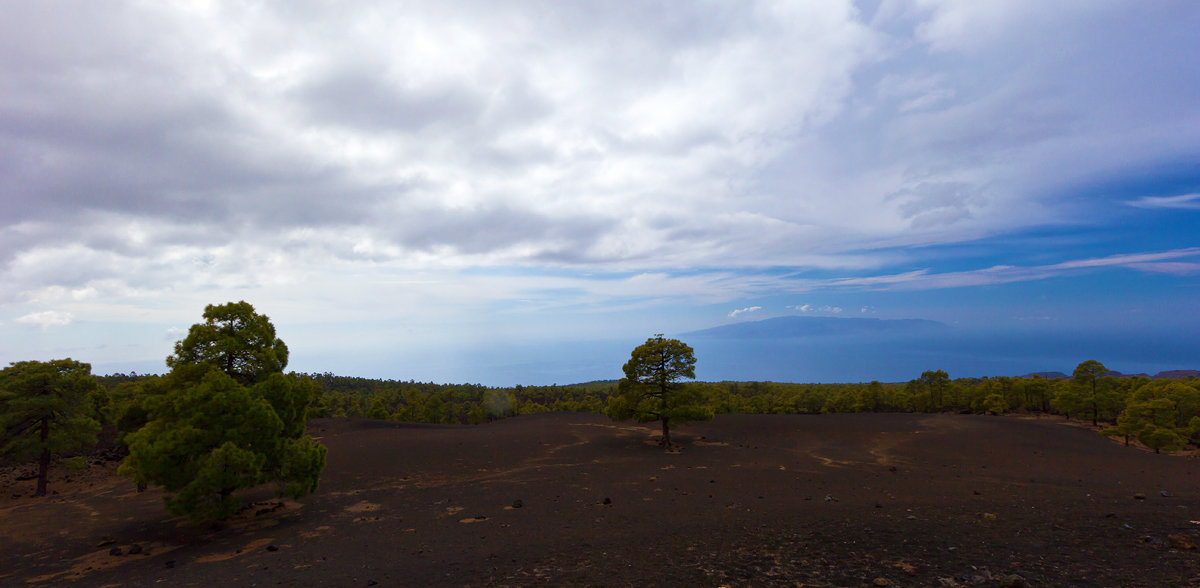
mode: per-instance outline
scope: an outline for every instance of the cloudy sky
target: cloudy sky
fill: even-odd
[[[1101,360],[1115,369],[1200,368],[1200,344],[1158,359],[1143,352],[1167,338],[1200,329],[1200,4],[1192,1],[848,0],[701,2],[565,2],[73,1],[5,2],[0,34],[0,362],[68,357],[92,363],[96,371],[161,371],[173,344],[208,304],[245,299],[270,317],[293,352],[290,369],[404,379],[534,384],[616,377],[629,350],[648,336],[784,315],[934,319],[964,330],[1013,332],[1035,342],[1068,335],[1112,341]],[[825,379],[885,379],[867,369],[813,374]],[[903,379],[953,361],[933,354]],[[950,375],[985,375],[986,365],[967,363]],[[1074,364],[1034,365],[1028,369],[1071,369]]]

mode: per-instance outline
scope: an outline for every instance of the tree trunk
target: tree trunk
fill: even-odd
[[[663,443],[666,448],[670,450],[671,445],[668,421],[665,417],[661,420],[662,424],[663,438]]]
[[[35,496],[45,496],[47,492],[48,469],[50,464],[51,455],[48,446],[49,424],[49,418],[43,417],[41,425],[40,438],[43,448],[42,453],[39,459],[39,469],[37,487],[35,492]]]

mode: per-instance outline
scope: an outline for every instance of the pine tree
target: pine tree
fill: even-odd
[[[0,422],[3,426],[3,435],[0,439],[0,450],[4,455],[20,460],[38,458],[38,477],[35,496],[46,496],[48,471],[53,454],[95,444],[100,425],[89,412],[91,407],[90,397],[100,392],[102,387],[93,375],[89,364],[67,359],[44,362],[32,361],[15,362],[0,372]]]
[[[695,378],[694,366],[696,362],[692,348],[679,340],[665,338],[659,333],[632,351],[630,360],[623,366],[625,377],[618,384],[618,394],[610,397],[605,413],[616,421],[633,419],[639,422],[661,421],[664,447],[671,448],[670,427],[692,421],[713,419],[713,409],[704,402],[700,389],[686,385],[679,380]]]
[[[314,491],[325,463],[326,449],[304,434],[308,407],[316,394],[313,380],[280,373],[286,365],[287,351],[267,317],[256,314],[250,304],[241,302],[205,308],[206,323],[193,326],[187,338],[176,344],[175,353],[167,361],[172,370],[162,381],[165,392],[142,399],[148,418],[145,425],[124,437],[131,453],[119,470],[142,485],[150,483],[163,487],[167,510],[199,521],[222,519],[234,513],[240,505],[236,491],[272,481],[279,485],[279,492],[295,498]]]

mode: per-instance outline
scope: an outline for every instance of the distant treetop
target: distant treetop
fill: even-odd
[[[273,373],[281,373],[288,363],[288,349],[284,342],[276,337],[275,329],[267,316],[256,313],[252,305],[244,301],[206,306],[203,314],[204,322],[192,325],[185,339],[176,343],[174,354],[166,359],[167,366],[176,372],[183,371],[186,379],[199,379],[212,367],[216,367],[243,385],[250,385]]]

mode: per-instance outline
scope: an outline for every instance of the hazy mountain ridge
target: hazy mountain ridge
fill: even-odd
[[[865,334],[909,334],[950,328],[942,322],[924,319],[887,319],[785,316],[754,321],[742,322],[683,333],[685,337],[736,339],[755,339],[788,338]]]
[[[781,373],[778,365],[797,366],[797,358],[809,361],[801,370],[818,370],[830,361],[831,352],[837,359],[862,355],[864,349],[887,350],[891,353],[927,354],[931,359],[924,369],[936,369],[945,358],[966,353],[984,357],[1008,352],[994,349],[996,342],[1014,344],[1011,334],[994,334],[958,329],[938,321],[926,319],[891,319],[797,316],[784,316],[752,321],[745,321],[682,333],[679,337],[701,345],[709,361],[734,362],[741,374],[729,374],[715,379],[800,381],[796,375]],[[1156,379],[1180,379],[1200,376],[1200,370],[1172,369],[1151,374],[1145,372],[1127,374],[1111,370],[1106,375],[1117,377],[1141,376]],[[1031,352],[1022,364],[1060,364],[1064,357],[1044,352]],[[1031,378],[1036,375],[1046,379],[1071,378],[1069,371],[1030,372],[1018,377]],[[1020,373],[1021,366],[1005,368],[998,365],[990,369],[975,367],[978,371],[994,375]],[[1105,350],[1080,348],[1079,353],[1102,359],[1106,357]],[[877,370],[861,368],[865,379],[878,379]],[[896,381],[914,376],[899,375]],[[813,363],[821,353],[825,359]]]
[[[1115,377],[1147,377],[1153,379],[1183,379],[1191,377],[1200,377],[1200,370],[1169,370],[1159,372],[1152,376],[1145,373],[1126,374],[1115,370],[1110,370],[1104,375]],[[1051,371],[1049,372],[1037,372],[1026,374],[1019,377],[1024,378],[1031,378],[1035,376],[1039,376],[1046,379],[1061,379],[1070,378],[1070,375],[1062,372]]]

